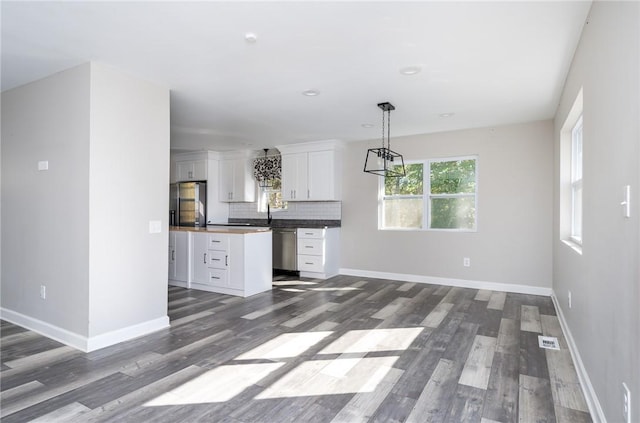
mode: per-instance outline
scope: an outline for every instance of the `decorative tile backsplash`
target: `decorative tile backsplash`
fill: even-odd
[[[273,219],[292,219],[315,220],[341,220],[341,202],[337,201],[331,201],[329,202],[289,202],[287,210],[275,211],[272,213]],[[229,219],[266,219],[266,212],[257,212],[257,203],[229,203]]]

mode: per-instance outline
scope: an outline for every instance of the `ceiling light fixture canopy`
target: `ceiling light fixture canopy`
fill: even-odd
[[[364,172],[370,173],[386,177],[404,177],[406,174],[403,157],[402,155],[390,149],[390,112],[396,109],[390,102],[378,103],[378,107],[383,110],[382,117],[382,147],[368,149],[364,167]],[[385,113],[386,115],[386,146],[385,143]]]

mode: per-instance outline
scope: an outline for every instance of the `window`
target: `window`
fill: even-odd
[[[379,229],[397,229],[414,230],[418,229],[472,231],[476,229],[477,175],[477,157],[463,157],[461,158],[435,159],[406,164],[406,176],[401,178],[385,178],[381,198],[379,211],[380,219]]]
[[[388,177],[384,179],[384,194],[382,203],[383,207],[382,213],[383,217],[381,225],[383,229],[418,229],[422,228],[423,220],[423,178],[423,163],[405,164],[406,176],[400,178]]]
[[[271,187],[267,188],[259,188],[258,208],[258,212],[267,212],[267,203],[269,206],[270,211],[286,210],[288,206],[288,203],[282,200],[281,183],[281,178],[271,179]]]
[[[583,189],[582,176],[582,136],[583,132],[582,119],[582,114],[578,119],[571,132],[571,235],[570,233],[571,240],[579,244],[582,244],[582,193]]]

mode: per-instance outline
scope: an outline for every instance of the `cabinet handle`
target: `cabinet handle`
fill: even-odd
[[[313,233],[306,233],[305,231],[305,235],[313,235]]]
[[[305,246],[305,248],[311,249],[314,247],[312,246]]]
[[[213,258],[212,261],[221,261],[221,259]]]
[[[309,265],[313,265],[315,263],[309,262],[305,262],[305,264]]]
[[[225,266],[228,266],[228,255],[226,255],[225,258]]]
[[[171,260],[174,261],[175,261],[175,250],[172,250],[172,256]]]
[[[207,264],[205,263],[207,263],[207,258],[206,260],[207,254],[208,253],[204,253],[203,263]]]
[[[220,277],[212,276],[212,279],[218,279],[219,281]]]
[[[222,241],[213,239],[210,241],[213,243],[219,243]]]

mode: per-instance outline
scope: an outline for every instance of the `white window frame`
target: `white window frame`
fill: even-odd
[[[478,203],[479,181],[479,155],[470,155],[466,156],[446,157],[421,160],[405,161],[405,165],[420,163],[423,165],[423,195],[385,195],[385,178],[379,178],[378,215],[378,229],[388,231],[430,231],[453,232],[477,232],[478,224]],[[475,160],[475,193],[442,194],[431,194],[431,164],[441,162],[462,161],[465,160]],[[431,216],[431,198],[465,198],[467,197],[473,197],[475,206],[475,216],[473,228],[430,228]],[[417,228],[387,227],[383,227],[384,221],[384,201],[387,199],[414,199],[422,197],[423,205],[423,213],[421,227]]]
[[[582,244],[582,214],[583,172],[583,117],[581,113],[571,131],[571,177],[570,181],[571,189],[571,211],[570,220],[571,224],[570,237],[571,241],[581,246]]]

